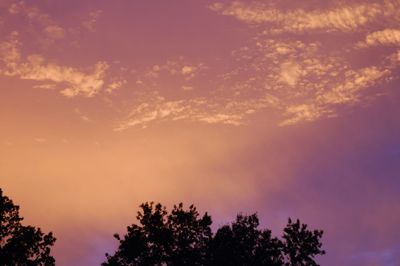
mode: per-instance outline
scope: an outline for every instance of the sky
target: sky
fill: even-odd
[[[277,237],[289,218],[299,218],[310,227],[324,229],[323,246],[328,253],[318,260],[323,266],[400,266],[400,90],[400,0],[365,1],[267,0],[246,1],[172,0],[123,1],[89,0],[52,1],[48,0],[0,0],[0,187],[20,207],[25,223],[39,226],[46,232],[53,231],[57,239],[53,252],[58,265],[92,266],[105,260],[104,253],[114,251],[117,244],[111,235],[125,232],[127,226],[134,223],[139,204],[148,201],[160,202],[170,208],[174,203],[195,204],[201,212],[208,211],[217,227],[233,220],[237,213],[258,213],[262,226],[270,228]]]

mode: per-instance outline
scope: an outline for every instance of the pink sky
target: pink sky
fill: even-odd
[[[400,100],[400,0],[372,1],[184,1],[105,1],[28,1],[0,0],[0,186],[19,205],[26,222],[55,233],[57,241],[53,250],[58,265],[97,265],[116,247],[112,235],[132,223],[140,203],[153,200],[169,206],[176,202],[193,203],[202,211],[209,211],[216,227],[232,220],[238,212],[258,212],[263,225],[272,228],[277,235],[289,217],[298,218],[313,227],[326,230],[323,241],[327,254],[320,260],[322,265],[368,265],[400,265]]]

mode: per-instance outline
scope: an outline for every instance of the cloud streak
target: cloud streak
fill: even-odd
[[[187,100],[180,100],[170,101],[156,94],[152,97],[148,98],[138,105],[132,108],[128,116],[117,124],[114,129],[116,131],[122,131],[132,127],[137,127],[146,128],[149,124],[162,121],[182,121],[200,122],[208,124],[220,124],[237,126],[243,124],[243,118],[251,113],[252,113],[251,106],[255,106],[250,103],[235,102],[229,102],[223,107],[218,103],[214,103],[208,99],[202,98],[198,98]]]
[[[400,44],[400,30],[398,29],[383,29],[385,30],[377,31],[368,34],[365,38],[365,41],[359,43],[358,45],[361,47],[385,46],[399,46]]]
[[[48,63],[43,56],[35,54],[29,55],[24,59],[20,50],[21,44],[18,39],[18,32],[13,32],[7,41],[0,43],[0,54],[3,65],[0,69],[0,73],[7,76],[13,76],[28,80],[50,82],[61,86],[62,88],[60,92],[65,96],[70,97],[81,95],[88,97],[92,97],[96,94],[103,88],[105,73],[109,66],[106,62],[97,62],[93,68],[93,72],[84,72],[72,67],[63,66],[52,63]],[[48,84],[45,86],[52,86]]]
[[[262,24],[270,24],[273,28],[272,32],[276,33],[289,32],[295,32],[302,33],[310,31],[318,31],[329,32],[333,31],[352,32],[371,23],[383,18],[389,18],[398,21],[399,9],[399,2],[386,0],[381,3],[362,3],[336,7],[326,10],[318,10],[308,11],[304,9],[299,9],[284,11],[278,9],[270,5],[259,2],[248,3],[236,1],[230,4],[215,3],[210,5],[210,9],[224,15],[234,17],[239,20],[247,23]]]

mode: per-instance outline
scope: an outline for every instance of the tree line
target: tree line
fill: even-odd
[[[321,239],[323,234],[323,230],[310,230],[307,225],[302,223],[298,220],[293,221],[289,218],[280,238],[273,237],[270,229],[259,229],[259,220],[257,214],[246,215],[238,214],[235,220],[230,224],[221,226],[214,234],[211,229],[212,221],[211,216],[206,213],[201,216],[193,204],[186,209],[182,203],[174,206],[170,212],[160,203],[148,202],[141,204],[137,216],[137,222],[127,227],[127,232],[122,237],[118,234],[113,235],[119,244],[114,254],[105,254],[105,261],[100,265],[105,266],[163,265],[180,266],[269,266],[318,266],[316,256],[326,254],[322,247]],[[50,266],[55,265],[55,260],[51,253],[51,248],[56,240],[52,233],[43,233],[40,228],[22,224],[23,218],[19,216],[19,206],[15,205],[0,189],[0,265],[9,266]]]

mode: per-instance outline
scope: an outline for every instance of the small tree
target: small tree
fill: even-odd
[[[309,231],[307,225],[301,224],[298,219],[294,224],[289,218],[282,240],[272,236],[271,231],[267,229],[259,230],[259,221],[256,214],[247,216],[239,214],[234,222],[230,225],[225,225],[218,229],[214,236],[211,231],[211,217],[206,213],[201,218],[194,205],[190,206],[188,210],[184,210],[182,203],[175,205],[170,215],[162,204],[143,203],[137,217],[140,225],[132,225],[128,227],[128,233],[122,238],[118,235],[114,236],[119,242],[119,247],[113,256],[106,253],[107,261],[101,265],[106,266],[161,265],[219,265],[228,266],[232,265],[273,266],[314,266],[319,265],[314,261],[315,256],[326,253],[321,249],[321,239],[323,232],[319,230]]]
[[[5,196],[3,196],[3,192],[0,188],[0,263],[5,266],[34,265],[42,266],[55,265],[55,260],[50,254],[50,248],[54,243],[56,239],[53,236],[51,232],[49,234],[45,234],[40,230],[42,229],[31,226],[23,226],[20,222],[24,219],[19,216],[19,206],[13,204],[12,200]]]

